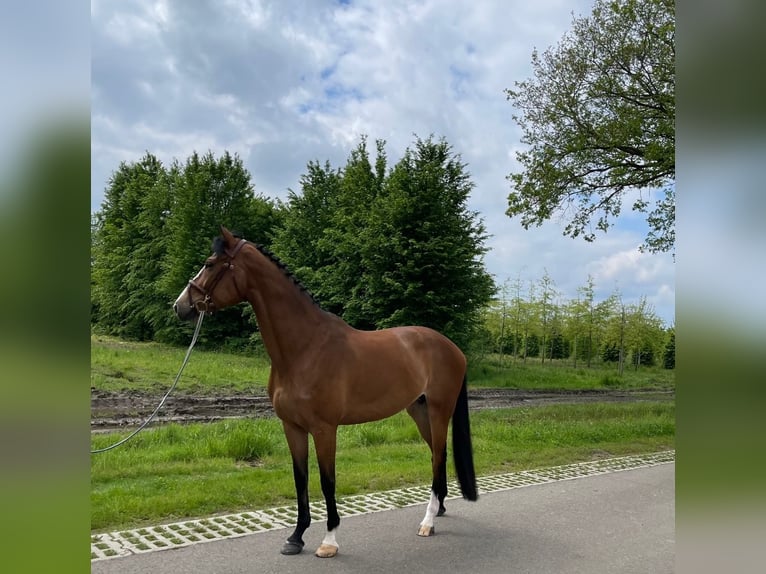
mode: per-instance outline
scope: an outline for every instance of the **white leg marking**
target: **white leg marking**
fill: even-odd
[[[327,532],[322,542],[323,545],[328,545],[332,546],[339,547],[338,543],[336,541],[336,534],[339,527],[332,530]]]
[[[336,534],[338,527],[330,531],[327,531],[322,543],[316,552],[316,556],[323,558],[327,558],[335,556],[337,553],[339,548],[336,539]]]
[[[432,490],[429,502],[427,506],[424,518],[421,522],[418,534],[421,536],[429,536],[432,534],[433,530],[434,519],[438,512],[439,507],[439,503],[437,495]]]

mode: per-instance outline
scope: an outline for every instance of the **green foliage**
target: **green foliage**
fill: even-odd
[[[611,342],[604,345],[602,352],[602,361],[607,362],[615,363],[619,361],[620,355],[620,350],[618,344]]]
[[[271,226],[275,224],[274,208],[270,201],[255,196],[250,177],[240,158],[226,153],[217,160],[210,152],[201,157],[195,152],[182,167],[177,161],[171,171],[173,201],[168,221],[168,255],[163,263],[164,271],[162,282],[163,290],[173,299],[183,288],[189,278],[193,276],[210,253],[211,240],[220,233],[220,225],[224,224],[254,242],[268,240]],[[222,310],[211,316],[200,339],[200,343],[228,341],[245,343],[255,328],[250,307],[244,304]],[[189,336],[189,327],[180,323],[167,307],[164,312],[165,321],[156,332],[156,340],[171,342],[186,342]]]
[[[412,324],[428,326],[444,333],[460,344],[467,344],[477,327],[480,311],[493,291],[493,283],[483,266],[484,242],[487,236],[478,214],[467,210],[466,203],[473,185],[463,165],[444,140],[419,139],[387,175],[384,142],[378,140],[376,161],[371,163],[364,136],[343,170],[333,170],[329,164],[310,163],[302,180],[302,193],[290,193],[283,226],[276,235],[273,248],[326,307],[357,328],[370,329]]]
[[[585,285],[578,289],[578,299],[562,301],[553,280],[546,271],[541,280],[530,282],[527,297],[522,296],[521,280],[517,279],[510,290],[507,284],[501,288],[501,298],[493,300],[482,312],[482,337],[474,339],[472,349],[475,354],[488,353],[508,354],[513,360],[539,357],[541,363],[553,360],[569,359],[576,369],[580,360],[589,368],[597,361],[618,362],[620,373],[629,359],[635,368],[654,366],[666,344],[667,334],[662,322],[644,296],[633,304],[623,304],[620,294],[616,292],[603,301],[595,301],[595,281],[589,276]]]
[[[650,344],[645,344],[634,349],[632,353],[632,363],[636,368],[639,366],[653,366],[655,363],[655,357],[654,346]]]
[[[675,331],[673,328],[670,332],[668,340],[665,347],[663,351],[663,367],[666,369],[675,369]]]
[[[105,330],[119,336],[144,340],[151,338],[153,332],[151,310],[162,295],[157,289],[157,281],[162,271],[160,263],[167,248],[165,227],[169,205],[169,189],[167,175],[163,166],[152,154],[146,154],[139,162],[132,164],[121,163],[118,169],[111,177],[101,209],[95,216],[92,244],[92,309],[96,310],[97,316],[92,318]]]
[[[563,311],[565,318],[564,332],[571,344],[572,350],[573,363],[576,368],[578,360],[584,360],[589,367],[594,355],[599,333],[598,317],[595,305],[595,284],[592,276],[588,275],[586,284],[578,288],[578,298],[569,302]]]
[[[594,241],[596,230],[606,232],[612,218],[619,216],[625,191],[631,189],[661,189],[662,197],[652,205],[644,194],[637,199],[631,209],[647,214],[650,230],[642,248],[655,252],[673,250],[675,241],[675,6],[671,0],[596,0],[591,17],[574,19],[571,32],[565,35],[557,46],[540,54],[535,50],[532,55],[533,79],[515,82],[515,89],[505,90],[517,113],[514,117],[524,132],[522,141],[530,148],[516,154],[523,171],[509,175],[514,190],[509,195],[508,216],[520,216],[523,227],[539,225],[558,213],[569,218],[564,233],[573,237],[582,236],[588,241]]]
[[[378,154],[375,166],[370,162],[366,138],[362,137],[361,141],[351,153],[344,168],[336,171],[327,163],[323,166],[311,161],[301,179],[301,193],[290,192],[284,215],[284,224],[276,234],[274,241],[274,250],[322,303],[324,308],[342,317],[357,328],[372,329],[376,327],[375,322],[368,315],[364,299],[364,283],[361,277],[365,273],[362,255],[364,230],[369,225],[371,207],[379,193],[384,177],[386,161],[382,142],[377,142]]]
[[[376,142],[377,156],[372,162],[363,136],[342,170],[310,161],[299,194],[291,191],[285,205],[255,195],[249,174],[238,157],[225,152],[221,158],[194,153],[182,164],[176,160],[168,170],[150,153],[137,163],[122,163],[109,182],[103,205],[92,221],[92,320],[98,331],[131,339],[187,343],[192,326],[177,321],[169,305],[209,254],[211,241],[222,223],[248,239],[272,248],[327,308],[358,328],[371,329],[408,324],[430,326],[466,346],[479,324],[479,314],[495,287],[482,262],[487,234],[478,213],[467,210],[467,198],[473,186],[463,164],[444,140],[418,140],[389,174],[383,141]],[[251,307],[245,304],[218,311],[208,319],[198,344],[224,345],[231,350],[258,347],[257,327]]]
[[[539,357],[541,349],[540,341],[540,337],[535,333],[530,333],[525,337],[523,345],[524,353],[523,357]]]
[[[494,290],[492,279],[483,268],[482,256],[485,252],[486,231],[478,214],[467,209],[467,199],[473,186],[463,164],[443,139],[437,142],[430,139],[416,141],[414,149],[408,150],[389,175],[377,200],[372,207],[368,224],[363,233],[362,255],[366,274],[364,303],[369,309],[369,315],[378,327],[414,324],[427,326],[439,330],[463,346],[467,345],[475,330],[480,310],[488,301]]]
[[[555,332],[549,339],[549,347],[547,354],[550,359],[561,359],[568,358],[570,355],[569,341],[559,332]]]
[[[328,161],[323,167],[315,162],[309,162],[306,173],[301,178],[301,194],[290,190],[287,203],[284,207],[282,225],[275,233],[273,248],[283,261],[289,264],[294,273],[316,296],[327,310],[337,313],[342,312],[342,301],[337,300],[337,295],[333,289],[333,282],[326,279],[335,273],[336,269],[333,265],[334,244],[326,236],[335,226],[334,220],[338,209],[336,203],[339,196],[342,176],[339,170],[333,170]]]
[[[601,381],[601,385],[606,388],[619,388],[621,385],[621,378],[613,374],[609,374],[602,377]],[[617,362],[617,358],[616,358],[611,362]]]
[[[224,223],[250,239],[268,244],[273,227],[279,224],[279,214],[273,202],[254,195],[249,175],[239,158],[228,153],[217,159],[210,153],[200,156],[195,152],[183,166],[177,160],[168,170],[149,152],[137,163],[122,163],[113,175],[105,192],[105,199],[92,224],[92,315],[91,319],[102,332],[136,340],[188,341],[190,327],[178,321],[169,305],[208,255],[212,238],[219,233],[219,224]],[[200,344],[226,342],[233,346],[248,344],[255,329],[251,309],[241,306],[222,311],[209,319],[200,340]]]

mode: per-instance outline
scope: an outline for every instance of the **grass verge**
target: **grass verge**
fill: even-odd
[[[91,456],[91,527],[94,532],[127,528],[208,515],[295,504],[291,462],[278,419],[248,419],[207,424],[171,425],[145,431],[119,449]],[[674,448],[675,423],[673,403],[643,403],[568,405],[472,412],[472,432],[477,475],[486,475],[629,454],[650,452]],[[337,494],[341,496],[430,483],[430,454],[409,417],[402,413],[384,421],[340,428],[339,433],[337,465]],[[312,454],[309,496],[315,500],[322,498],[315,461]],[[102,448],[122,436],[117,434],[93,435],[92,448]],[[452,461],[448,462],[448,475],[454,476]]]
[[[621,377],[614,363],[595,362],[591,367],[586,367],[581,361],[576,369],[570,360],[555,360],[540,364],[540,358],[529,358],[526,362],[496,355],[479,356],[469,361],[468,376],[472,386],[534,390],[595,390],[599,389],[654,390],[672,390],[675,385],[675,371],[657,367],[642,366],[637,369],[631,366],[626,366]]]
[[[626,368],[620,377],[614,364],[594,364],[592,368],[583,367],[573,368],[570,362],[556,361],[541,365],[538,359],[529,358],[526,363],[495,355],[470,358],[468,377],[471,387],[483,387],[551,390],[616,389],[666,390],[674,388],[675,372],[657,367]],[[123,341],[112,337],[93,335],[91,339],[91,388],[102,391],[138,391],[157,394],[163,393],[172,381],[184,357],[185,349],[156,343],[143,343]],[[195,349],[177,388],[178,393],[219,395],[235,392],[252,392],[266,387],[270,368],[269,358],[265,353],[242,354]]]
[[[124,341],[113,337],[92,335],[91,340],[91,388],[98,390],[119,391],[138,391],[150,393],[163,393],[173,380],[185,356],[186,349],[152,342],[138,342]],[[177,392],[191,394],[222,394],[266,388],[271,364],[266,354],[255,354],[247,355],[203,350],[195,348],[177,386]]]

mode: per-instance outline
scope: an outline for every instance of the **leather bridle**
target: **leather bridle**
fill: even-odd
[[[246,242],[245,238],[240,240],[232,250],[226,249],[223,251],[228,257],[228,261],[224,262],[218,272],[207,287],[203,287],[195,281],[196,277],[188,281],[189,289],[189,304],[199,312],[213,313],[215,308],[212,298],[214,290],[223,277],[227,270],[232,270],[234,267],[233,260]],[[200,292],[204,297],[204,299],[192,302],[192,288]],[[235,289],[239,292],[235,280]]]

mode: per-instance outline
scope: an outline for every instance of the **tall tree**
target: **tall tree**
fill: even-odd
[[[505,361],[505,354],[510,349],[513,353],[513,346],[508,344],[508,341],[512,341],[510,334],[510,329],[511,303],[509,300],[509,285],[507,279],[499,289],[499,299],[497,302],[497,310],[499,314],[499,330],[497,338],[498,344],[498,350],[501,356],[501,366]]]
[[[541,346],[541,363],[545,362],[547,351],[549,350],[553,319],[555,314],[555,306],[554,301],[558,294],[553,280],[545,268],[543,276],[538,283],[540,289],[539,294],[539,298],[533,302],[536,306],[540,330]]]
[[[523,283],[520,274],[518,274],[512,285],[513,295],[511,306],[511,316],[513,343],[513,350],[514,362],[518,357],[520,352],[522,339],[521,334],[522,325],[525,323],[527,314],[525,307],[526,307],[521,294]]]
[[[523,132],[522,142],[530,147],[516,154],[522,170],[509,176],[513,189],[509,196],[508,216],[520,218],[524,228],[539,225],[558,213],[568,220],[563,234],[593,242],[596,230],[606,232],[613,218],[619,216],[626,190],[641,190],[631,209],[647,214],[650,229],[642,248],[652,252],[671,251],[675,242],[675,42],[675,4],[670,0],[596,0],[591,17],[574,18],[571,31],[554,47],[540,54],[535,50],[532,55],[534,78],[515,82],[515,88],[505,92],[517,111],[515,118]]]
[[[97,310],[96,322],[107,332],[124,337],[143,340],[151,338],[153,331],[152,308],[160,296],[156,288],[156,282],[161,272],[161,262],[165,252],[164,227],[169,205],[169,195],[165,169],[156,157],[148,153],[136,163],[122,162],[110,179],[101,208],[94,219],[92,247],[92,290],[93,308]]]
[[[599,321],[599,314],[596,306],[594,302],[595,296],[595,285],[593,277],[589,274],[586,281],[586,284],[578,289],[578,293],[583,296],[583,303],[585,306],[585,322],[586,328],[585,341],[585,355],[587,367],[591,367],[593,354],[595,347],[595,341],[600,330],[600,327],[603,323]]]
[[[300,191],[289,190],[287,201],[283,207],[282,225],[274,231],[273,249],[290,267],[295,274],[312,292],[327,310],[338,314],[342,314],[342,306],[337,306],[332,303],[334,299],[332,292],[322,279],[335,262],[334,247],[331,241],[323,241],[325,231],[331,228],[341,185],[342,175],[340,170],[332,168],[328,161],[323,165],[311,160],[307,166],[307,172],[300,177]]]
[[[378,326],[368,293],[371,278],[369,266],[364,260],[364,246],[369,240],[370,227],[376,202],[384,185],[384,176],[387,163],[383,141],[377,140],[377,156],[374,167],[370,160],[366,136],[362,136],[359,144],[351,153],[345,166],[331,227],[325,230],[323,242],[332,244],[335,261],[324,281],[331,287],[331,302],[342,309],[342,315],[345,320],[361,329],[372,329]]]
[[[173,199],[167,224],[169,240],[160,287],[171,299],[198,270],[202,262],[209,255],[211,240],[220,233],[221,223],[238,232],[245,238],[268,245],[276,218],[274,206],[270,200],[255,196],[250,174],[238,156],[226,152],[217,159],[209,152],[201,156],[195,151],[183,165],[176,161],[172,167],[170,177]],[[246,343],[255,328],[249,306],[241,305],[219,311],[210,318],[200,338],[200,342],[229,340],[232,345]],[[168,307],[165,313],[165,324],[158,326],[157,339],[169,342],[185,341],[188,337],[189,326],[179,323]]]
[[[578,298],[570,301],[564,308],[565,320],[565,324],[564,331],[571,342],[572,346],[573,367],[577,369],[577,363],[579,355],[583,353],[584,341],[587,335],[587,319],[588,311],[587,302],[578,297]]]
[[[621,295],[617,289],[608,297],[595,305],[593,314],[594,320],[594,342],[601,351],[603,361],[618,362],[620,358],[620,327],[619,322],[621,311],[622,302]]]
[[[493,282],[482,266],[486,233],[478,214],[467,209],[467,198],[473,186],[463,164],[445,141],[417,140],[390,172],[386,173],[387,160],[382,141],[376,141],[377,155],[373,163],[367,150],[367,140],[363,136],[342,171],[310,162],[307,174],[302,179],[302,194],[291,193],[286,208],[285,225],[276,235],[274,248],[329,311],[335,312],[357,328],[371,329],[406,324],[418,324],[432,327],[463,343],[467,341],[493,291]]]
[[[238,156],[233,156],[226,152],[219,160],[210,152],[201,156],[195,151],[182,166],[178,161],[172,166],[171,181],[173,188],[173,203],[168,224],[172,239],[170,243],[165,280],[175,288],[184,284],[209,254],[211,239],[220,233],[219,227],[222,223],[252,239],[251,204],[254,193],[249,174]]]
[[[300,192],[289,191],[283,225],[277,232],[274,241],[274,251],[288,263],[295,274],[312,292],[327,310],[333,312],[359,328],[374,329],[375,325],[366,310],[360,242],[369,220],[371,206],[384,183],[386,160],[382,141],[376,142],[378,153],[374,168],[370,161],[366,137],[362,137],[360,142],[350,155],[343,170],[334,169],[327,161],[323,166],[316,162],[309,162],[306,173],[302,176]]]
[[[671,328],[669,332],[668,339],[664,348],[663,353],[663,368],[668,369],[675,369],[675,329]]]
[[[604,359],[618,362],[618,372],[621,377],[623,375],[627,349],[628,325],[628,308],[617,289],[613,294],[599,305],[601,312],[606,319],[604,338]]]
[[[465,165],[444,139],[436,140],[430,137],[416,140],[393,169],[372,208],[368,224],[364,231],[362,252],[366,274],[365,285],[366,303],[371,306],[370,315],[378,327],[412,324],[428,326],[441,331],[461,345],[466,345],[478,323],[481,309],[487,304],[494,291],[494,283],[482,264],[487,234],[479,214],[468,209],[467,202],[473,186]]]
[[[539,338],[537,334],[539,330],[539,316],[536,292],[536,283],[530,280],[528,283],[528,294],[526,303],[522,307],[522,329],[521,333],[523,362],[526,363],[527,357],[537,355],[539,347]]]
[[[219,233],[219,225],[223,223],[242,232],[244,237],[268,245],[274,227],[279,223],[279,214],[273,202],[265,198],[254,196],[249,174],[238,157],[225,152],[218,160],[210,153],[200,157],[196,152],[183,165],[176,160],[168,171],[154,155],[148,153],[138,162],[121,164],[111,177],[102,206],[93,218],[91,250],[92,288],[92,321],[106,331],[123,337],[178,342],[188,340],[188,326],[178,322],[171,309],[170,303],[209,253],[211,239]],[[246,342],[255,327],[249,308],[224,310],[209,321],[202,338],[219,342],[227,338]]]
[[[660,353],[664,337],[664,331],[662,322],[656,314],[653,306],[647,300],[645,296],[641,296],[638,302],[628,307],[628,334],[627,338],[628,346],[632,354],[632,361],[636,371],[640,365],[650,366],[655,363],[655,359]]]
[[[555,300],[552,309],[552,315],[550,323],[550,331],[548,349],[548,356],[550,360],[567,358],[570,353],[570,342],[565,336],[565,319],[566,311],[559,299]]]
[[[172,197],[166,170],[157,161],[153,171],[147,174],[148,192],[143,199],[140,213],[135,223],[139,234],[140,240],[131,253],[128,274],[125,278],[125,287],[128,293],[128,304],[131,315],[139,319],[145,327],[143,338],[150,339],[163,322],[163,318],[169,313],[168,296],[161,288],[162,264],[166,256],[168,242],[167,225]]]

